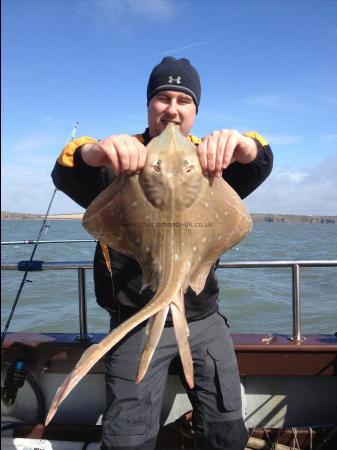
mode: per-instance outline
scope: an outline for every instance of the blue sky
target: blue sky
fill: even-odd
[[[189,58],[199,72],[202,82],[201,104],[193,132],[200,137],[216,129],[231,128],[241,131],[256,130],[269,141],[274,151],[275,161],[273,174],[247,201],[250,212],[337,215],[337,1],[267,1],[89,0],[2,0],[2,210],[18,212],[45,213],[53,190],[50,175],[54,162],[70,135],[75,122],[79,120],[78,136],[85,135],[101,138],[114,133],[141,133],[146,126],[146,86],[150,71],[163,57],[169,55]],[[84,210],[58,192],[51,213],[80,212]]]

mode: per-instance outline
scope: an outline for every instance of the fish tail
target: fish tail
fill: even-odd
[[[181,289],[180,295],[175,301],[171,303],[170,307],[172,315],[173,323],[181,360],[186,381],[191,390],[194,386],[194,377],[193,362],[190,348],[188,338],[188,326],[186,320],[184,309],[184,295]]]
[[[135,382],[140,383],[145,375],[154,353],[161,336],[169,309],[169,306],[166,307],[160,311],[154,316],[150,318],[151,322],[149,325],[148,334],[141,357],[139,363],[137,374]]]
[[[58,389],[51,405],[45,423],[45,427],[51,421],[59,406],[79,382],[100,359],[115,345],[122,339],[133,329],[138,325],[168,306],[172,300],[177,295],[178,287],[182,282],[175,277],[170,277],[169,282],[159,288],[152,300],[133,316],[128,319],[108,334],[100,343],[92,345],[85,351],[73,370],[66,378],[62,386]]]

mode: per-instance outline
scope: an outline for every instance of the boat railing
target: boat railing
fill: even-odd
[[[301,281],[300,274],[300,269],[304,267],[337,267],[337,260],[268,260],[264,261],[221,261],[218,266],[219,269],[227,269],[266,268],[290,268],[292,280],[292,335],[290,339],[296,342],[302,341],[303,337],[301,331],[301,308],[300,285]],[[86,341],[90,340],[90,335],[88,334],[87,319],[86,292],[86,270],[93,269],[93,261],[55,262],[34,261],[30,264],[29,261],[21,261],[18,263],[1,263],[1,270],[39,271],[46,270],[77,270],[78,278],[79,321],[79,325],[80,333],[78,337],[79,341]],[[74,240],[70,242],[95,242],[92,240]],[[16,244],[21,243],[34,243],[34,241],[16,241]],[[39,243],[60,243],[60,241],[43,241]],[[12,243],[8,241],[1,244],[8,245]]]

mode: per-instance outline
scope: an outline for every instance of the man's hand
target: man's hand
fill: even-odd
[[[235,130],[230,130],[224,129],[219,131],[217,130],[203,138],[198,147],[198,155],[202,170],[205,175],[220,177],[222,176],[222,170],[228,167],[232,162],[237,161],[244,164],[252,162],[257,157],[257,147],[254,140],[241,134]]]
[[[81,153],[83,161],[90,166],[98,167],[103,165],[111,168],[117,176],[120,172],[124,172],[130,175],[134,173],[138,173],[145,166],[146,152],[145,146],[135,137],[125,134],[113,135],[95,143],[91,144],[84,144],[81,148]]]

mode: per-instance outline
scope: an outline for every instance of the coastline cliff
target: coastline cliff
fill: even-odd
[[[279,223],[302,224],[337,224],[337,216],[300,215],[278,214],[265,214],[251,213],[252,218],[254,223]],[[45,216],[41,214],[16,213],[4,211],[1,211],[1,220],[42,220]],[[59,214],[49,215],[48,220],[81,220],[84,213],[75,213],[73,214]]]

